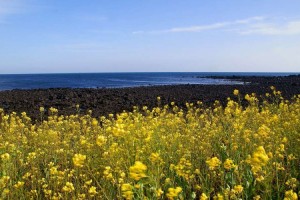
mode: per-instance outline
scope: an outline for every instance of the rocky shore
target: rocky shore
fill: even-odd
[[[300,75],[280,77],[239,77],[235,76],[223,77],[209,77],[212,78],[218,78],[236,80],[244,82],[244,84],[238,85],[183,85],[161,86],[137,87],[133,88],[97,89],[80,89],[60,88],[44,89],[0,91],[0,108],[3,108],[6,113],[10,113],[14,111],[18,113],[25,112],[34,120],[40,117],[39,107],[44,107],[46,111],[51,107],[57,108],[60,114],[68,115],[76,113],[76,105],[80,104],[80,113],[85,114],[88,110],[92,110],[94,118],[104,115],[119,113],[124,110],[131,111],[134,106],[147,106],[151,108],[157,105],[157,97],[161,96],[161,105],[168,104],[173,101],[178,105],[184,107],[186,102],[193,102],[202,101],[204,105],[209,106],[213,104],[215,100],[219,100],[222,104],[226,104],[227,97],[236,98],[233,94],[233,89],[238,89],[241,95],[255,93],[259,96],[271,91],[270,86],[275,86],[277,90],[281,90],[283,98],[290,99],[295,95],[300,94]]]

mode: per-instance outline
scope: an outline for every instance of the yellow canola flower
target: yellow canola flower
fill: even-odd
[[[149,158],[152,163],[161,163],[162,162],[162,158],[161,158],[159,153],[152,153]]]
[[[111,170],[112,171],[110,166],[106,166],[104,172],[103,173],[105,178],[109,180],[114,178],[113,177]]]
[[[223,164],[225,169],[228,170],[230,170],[236,168],[236,165],[234,165],[233,160],[229,159],[226,159]]]
[[[91,188],[90,186],[88,193],[92,196],[96,195],[97,193],[96,189],[98,189],[94,186],[92,186]]]
[[[46,196],[50,196],[52,194],[52,190],[44,189],[43,192],[44,192]]]
[[[232,190],[233,193],[237,194],[241,194],[243,191],[243,186],[239,185],[238,185],[234,186],[234,188]]]
[[[284,200],[298,200],[297,192],[296,194],[293,190],[289,190],[285,192],[285,195]]]
[[[93,119],[92,122],[92,126],[97,126],[98,125],[98,121],[95,119]]]
[[[27,157],[28,160],[33,160],[37,157],[37,153],[35,152],[30,152]]]
[[[54,167],[51,167],[49,171],[50,171],[50,175],[54,175],[58,174],[58,170],[56,166],[52,166]]]
[[[0,178],[0,188],[4,188],[8,183],[10,179],[10,177],[8,176],[4,176]]]
[[[5,196],[9,194],[10,192],[10,190],[6,188],[5,188],[2,193],[2,196]]]
[[[290,187],[294,189],[295,188],[297,187],[298,183],[297,179],[295,178],[289,178],[291,179],[287,180],[285,184]]]
[[[252,166],[252,170],[254,173],[258,172],[261,168],[262,167],[266,165],[269,159],[268,155],[267,155],[263,146],[259,146],[255,151],[253,154],[252,159],[251,157],[248,161],[251,165]]]
[[[288,140],[285,136],[282,140],[282,143],[287,143]]]
[[[157,191],[156,189],[156,197],[161,197],[161,196],[164,192],[160,187]]]
[[[85,185],[89,185],[87,186],[91,185],[92,181],[93,182],[91,178],[90,180],[85,182]]]
[[[73,187],[73,183],[69,182],[66,182],[66,184],[62,189],[63,192],[69,193],[75,190],[74,185]]]
[[[78,194],[78,200],[86,200],[87,198],[86,199],[86,194]]]
[[[223,195],[218,193],[217,195],[212,198],[215,200],[224,200],[224,196]]]
[[[200,197],[200,200],[208,200],[209,199],[207,195],[204,193],[202,193]]]
[[[233,92],[233,93],[236,97],[239,93],[239,90],[235,89]]]
[[[44,107],[40,107],[39,109],[41,113],[45,111],[45,108]]]
[[[74,166],[82,168],[80,167],[83,167],[86,159],[86,155],[79,154],[75,154],[72,160],[73,160],[73,162]]]
[[[101,147],[102,146],[106,143],[107,140],[105,136],[101,135],[99,135],[96,140],[96,144]]]
[[[190,178],[191,170],[192,165],[190,161],[185,158],[181,158],[178,164],[178,165],[174,166],[176,165],[171,165],[170,168],[174,168],[176,172],[178,175],[184,177],[187,181]]]
[[[220,166],[221,162],[217,157],[213,157],[213,158],[207,160],[206,162],[209,167],[209,170],[214,170],[218,167]]]
[[[126,200],[130,200],[133,199],[134,195],[133,191],[131,190],[133,190],[133,186],[131,184],[127,183],[123,184],[122,184],[121,188],[122,194],[122,198],[123,196]]]
[[[170,188],[168,189],[168,193],[166,194],[168,198],[168,199],[172,200],[176,197],[178,197],[179,193],[182,192],[182,188],[181,187],[178,187],[174,188]]]
[[[1,159],[4,161],[8,161],[10,158],[10,154],[6,153],[5,153],[1,155]]]
[[[252,156],[253,157],[249,156],[246,161],[246,162],[251,165],[251,171],[252,171],[254,175],[256,180],[259,181],[259,182],[264,180],[264,176],[265,172],[263,169],[264,166],[266,166],[269,160],[269,158],[263,146],[259,146],[254,152]]]
[[[147,170],[147,166],[142,163],[143,162],[137,161],[136,161],[134,165],[129,168],[130,173],[129,174],[131,178],[137,181],[141,179],[142,178],[146,177],[145,171]]]
[[[24,186],[24,182],[19,181],[13,186],[16,188],[20,188]]]

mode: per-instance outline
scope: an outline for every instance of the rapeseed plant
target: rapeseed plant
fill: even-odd
[[[202,102],[186,103],[186,108],[179,108],[174,101],[167,105],[162,105],[161,98],[157,98],[157,107],[150,109],[145,105],[141,109],[135,106],[132,112],[124,112],[106,117],[93,118],[90,111],[85,115],[80,115],[79,105],[76,106],[77,114],[68,116],[59,116],[56,108],[40,108],[41,119],[33,123],[26,113],[16,113],[6,114],[0,108],[0,199],[7,199],[198,199],[299,199],[300,161],[300,94],[289,101],[283,99],[280,92],[272,86],[271,91],[263,97],[261,103],[255,94],[242,95],[238,90],[234,90],[234,99],[228,99],[227,106],[222,106],[217,100],[213,107],[205,107]],[[241,102],[247,100],[248,106],[242,107]],[[45,112],[50,114],[46,119]]]

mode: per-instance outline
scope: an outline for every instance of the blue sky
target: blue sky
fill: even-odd
[[[300,72],[300,0],[213,0],[209,1],[199,0],[93,0],[86,1],[72,0],[0,0],[0,73],[48,73],[81,72],[132,72],[167,71],[212,72],[237,71],[246,72],[250,71],[275,72]]]

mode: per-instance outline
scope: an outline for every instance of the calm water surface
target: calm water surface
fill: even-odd
[[[25,89],[52,88],[110,88],[133,87],[141,86],[160,85],[194,84],[243,84],[243,83],[235,81],[220,79],[216,79],[206,78],[209,76],[230,76],[234,75],[239,76],[239,75],[248,76],[283,76],[293,74],[291,73],[204,73],[200,72],[190,73],[181,73],[177,72],[175,73],[90,73],[56,74],[10,74],[8,75],[0,74],[0,90]]]

